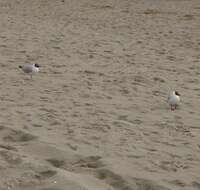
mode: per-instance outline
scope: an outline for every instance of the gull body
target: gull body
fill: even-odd
[[[179,92],[175,91],[172,91],[169,96],[168,98],[168,102],[171,108],[171,110],[175,110],[177,107],[180,101],[180,96]]]
[[[27,74],[30,74],[32,79],[32,75],[38,72],[39,72],[39,65],[37,64],[27,64],[25,65],[20,65],[19,68],[22,69],[23,72]]]

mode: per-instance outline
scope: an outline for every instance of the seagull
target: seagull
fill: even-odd
[[[169,96],[168,98],[168,102],[171,107],[171,109],[172,111],[176,109],[180,101],[180,95],[178,91],[172,91]]]
[[[23,72],[31,75],[31,79],[32,79],[32,75],[35,73],[39,72],[39,67],[41,67],[37,64],[28,64],[24,65],[20,65],[19,68],[23,70]]]

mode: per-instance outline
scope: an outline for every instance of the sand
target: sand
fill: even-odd
[[[200,0],[63,0],[0,0],[0,100],[0,190],[196,190],[200,189],[200,93],[199,81],[200,71]],[[31,79],[19,70],[18,65],[37,62],[41,67],[40,72]],[[169,91],[174,89],[179,91],[182,101],[176,111],[171,111],[166,101]]]

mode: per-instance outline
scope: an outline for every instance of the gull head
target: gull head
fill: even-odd
[[[181,96],[179,92],[177,91],[175,91],[174,94],[178,96]]]
[[[36,67],[39,68],[40,67],[37,63],[33,65]]]

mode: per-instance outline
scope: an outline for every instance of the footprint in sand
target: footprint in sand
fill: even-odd
[[[0,126],[1,133],[0,137],[0,141],[1,139],[5,142],[25,142],[37,139],[37,137],[30,134],[22,131],[9,128],[8,127]],[[12,149],[12,147],[7,147],[7,149]],[[4,147],[5,149],[5,146]]]
[[[52,158],[46,159],[51,165],[57,168],[61,168],[67,170],[71,170],[75,171],[81,168],[82,169],[92,169],[99,168],[103,166],[103,163],[100,161],[101,157],[99,156],[88,156],[90,157],[79,158],[74,162],[66,162],[66,161],[62,159]]]
[[[47,169],[49,170],[45,170],[38,173],[41,179],[46,179],[51,177],[55,175],[56,175],[57,172],[53,170]]]
[[[3,137],[3,140],[6,142],[25,142],[33,140],[37,138],[37,137],[32,135],[28,133],[23,133],[25,132],[10,129],[8,130],[8,134]]]

